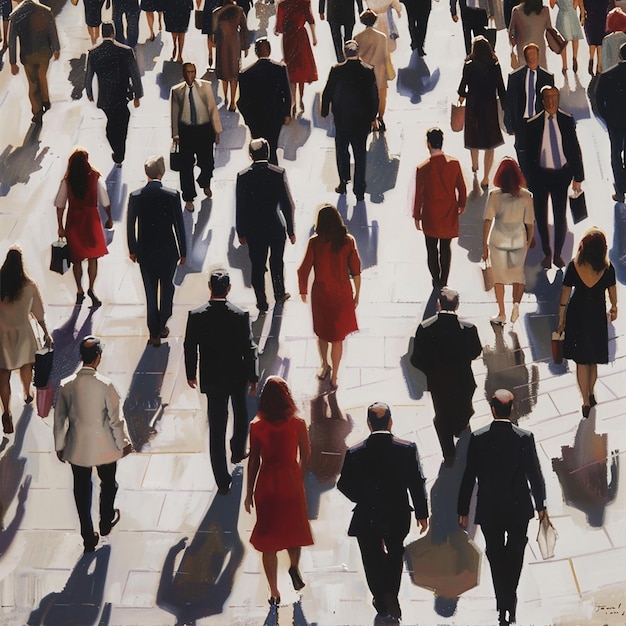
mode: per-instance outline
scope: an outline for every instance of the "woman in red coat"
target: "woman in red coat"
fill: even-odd
[[[330,384],[333,389],[337,389],[337,376],[343,350],[343,341],[347,335],[358,330],[355,312],[359,300],[361,263],[354,238],[349,234],[341,216],[335,207],[329,204],[321,207],[317,216],[315,230],[316,234],[309,239],[305,256],[298,270],[299,290],[303,302],[307,301],[307,285],[310,272],[314,268],[314,279],[311,292],[311,300],[314,332],[318,337],[318,346],[322,363],[318,377],[321,381],[330,375]],[[350,277],[354,284],[354,293],[350,282]],[[329,362],[329,344],[330,348],[330,365]]]
[[[106,229],[112,228],[111,207],[105,184],[102,180],[99,172],[90,165],[87,152],[82,148],[76,148],[69,157],[67,171],[60,185],[55,204],[57,210],[58,236],[67,238],[74,277],[77,285],[76,305],[81,305],[85,297],[82,285],[82,261],[88,259],[88,294],[94,307],[100,306],[101,302],[95,294],[93,290],[98,268],[98,258],[108,253],[98,207],[99,203],[103,206],[107,216]],[[68,208],[65,224],[63,226],[63,215],[67,203]]]
[[[263,565],[270,588],[270,605],[280,605],[280,593],[277,586],[277,551],[287,549],[290,560],[289,574],[296,592],[305,586],[299,571],[301,547],[314,544],[308,519],[303,479],[310,455],[310,446],[306,423],[296,415],[297,410],[286,381],[276,375],[267,379],[260,396],[257,415],[250,425],[250,453],[248,465],[247,492],[244,507],[249,514],[254,503],[257,510],[257,520],[250,538],[252,545],[262,553]]]

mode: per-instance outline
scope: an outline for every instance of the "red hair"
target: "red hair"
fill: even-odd
[[[278,376],[270,376],[266,381],[260,396],[258,407],[258,416],[262,419],[272,422],[290,418],[297,413],[297,409],[286,381]]]
[[[620,7],[616,7],[609,12],[606,19],[606,32],[613,32],[626,31],[626,14]]]
[[[513,159],[509,157],[505,157],[501,162],[494,177],[494,185],[499,188],[505,193],[509,193],[513,195],[518,195],[521,188],[526,186],[526,182],[524,176],[517,162]]]

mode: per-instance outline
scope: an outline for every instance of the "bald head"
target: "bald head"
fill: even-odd
[[[497,419],[509,419],[511,415],[514,400],[514,396],[512,392],[506,389],[499,389],[494,392],[490,402],[493,416]]]
[[[380,402],[376,402],[369,406],[367,410],[367,419],[370,430],[374,432],[375,431],[390,430],[392,422],[391,417],[391,412],[389,407],[386,403]]]

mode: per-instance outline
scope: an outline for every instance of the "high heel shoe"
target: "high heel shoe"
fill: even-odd
[[[295,590],[298,591],[302,589],[305,585],[305,584],[301,577],[297,567],[293,566],[289,568],[288,572],[290,576]]]
[[[506,323],[506,316],[504,315],[497,315],[499,316],[492,317],[490,321],[495,324],[499,324],[502,325]]]
[[[7,412],[2,414],[2,424],[3,430],[5,434],[11,434],[14,432],[14,428],[11,414]]]
[[[590,394],[589,399],[590,408],[595,406],[597,403],[596,399],[594,394]]]
[[[85,298],[85,296],[84,292],[77,292],[75,303],[76,306],[81,305]]]
[[[511,323],[515,323],[518,320],[519,316],[519,304],[514,302],[513,306],[510,319]]]
[[[590,414],[591,406],[587,405],[582,405],[582,412],[583,418],[588,418]]]
[[[575,73],[577,73],[578,69],[578,63],[576,58],[574,58],[572,64],[574,74]]]
[[[93,290],[89,289],[87,293],[90,298],[92,302],[92,306],[93,308],[97,308],[101,306],[102,304],[101,300],[97,297],[93,291]]]
[[[273,596],[268,599],[269,606],[279,606],[281,601],[281,600],[280,596],[275,597]]]
[[[331,367],[329,366],[324,367],[320,368],[319,373],[318,371],[317,378],[320,380],[324,380],[329,376],[331,372]]]

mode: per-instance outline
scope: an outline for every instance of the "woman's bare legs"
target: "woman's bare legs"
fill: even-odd
[[[92,45],[95,45],[100,34],[100,27],[98,26],[93,27],[89,26],[88,27],[88,31],[91,41]]]
[[[24,398],[25,400],[30,397],[32,401],[33,394],[31,392],[31,387],[33,371],[33,363],[29,363],[21,366],[20,369],[20,377],[22,385],[24,392]]]
[[[318,375],[320,378],[324,377],[329,367],[328,352],[329,342],[322,340],[318,338],[318,350],[320,355],[321,361],[321,367]]]
[[[154,13],[152,12],[146,12],[146,18],[148,27],[150,32],[150,37],[148,38],[152,41],[155,37],[154,28]]]
[[[236,105],[235,103],[236,99],[236,95],[238,80],[229,80],[231,98],[230,102],[229,111],[234,112],[236,109]]]
[[[590,406],[590,401],[589,397],[594,394],[594,387],[597,380],[597,364],[577,364],[577,380],[582,397],[584,406]]]
[[[337,386],[337,379],[339,367],[341,361],[343,350],[343,341],[336,341],[331,343],[331,350],[330,350],[332,370],[331,377],[330,381],[332,386]]]
[[[262,552],[262,558],[263,566],[270,589],[270,594],[272,598],[280,598],[280,593],[277,586],[277,552]]]
[[[496,301],[498,305],[498,317],[502,317],[506,315],[505,309],[504,298],[504,284],[500,283],[496,283],[494,286],[494,290]]]
[[[77,294],[83,294],[82,281],[83,270],[82,267],[82,261],[80,261],[72,264],[72,269],[77,288]]]
[[[512,294],[514,303],[520,303],[524,293],[525,288],[524,284],[517,283],[513,283],[512,289],[513,293]]]
[[[2,403],[3,407],[3,413],[11,414],[10,407],[11,390],[10,385],[10,381],[11,371],[4,369],[0,369],[0,399]]]
[[[494,157],[494,149],[486,149],[484,156],[484,174],[483,178],[481,182],[481,186],[488,186],[489,182],[489,175],[493,165]]]
[[[88,259],[88,270],[89,290],[93,291],[95,280],[97,276],[98,266],[98,258]]]

